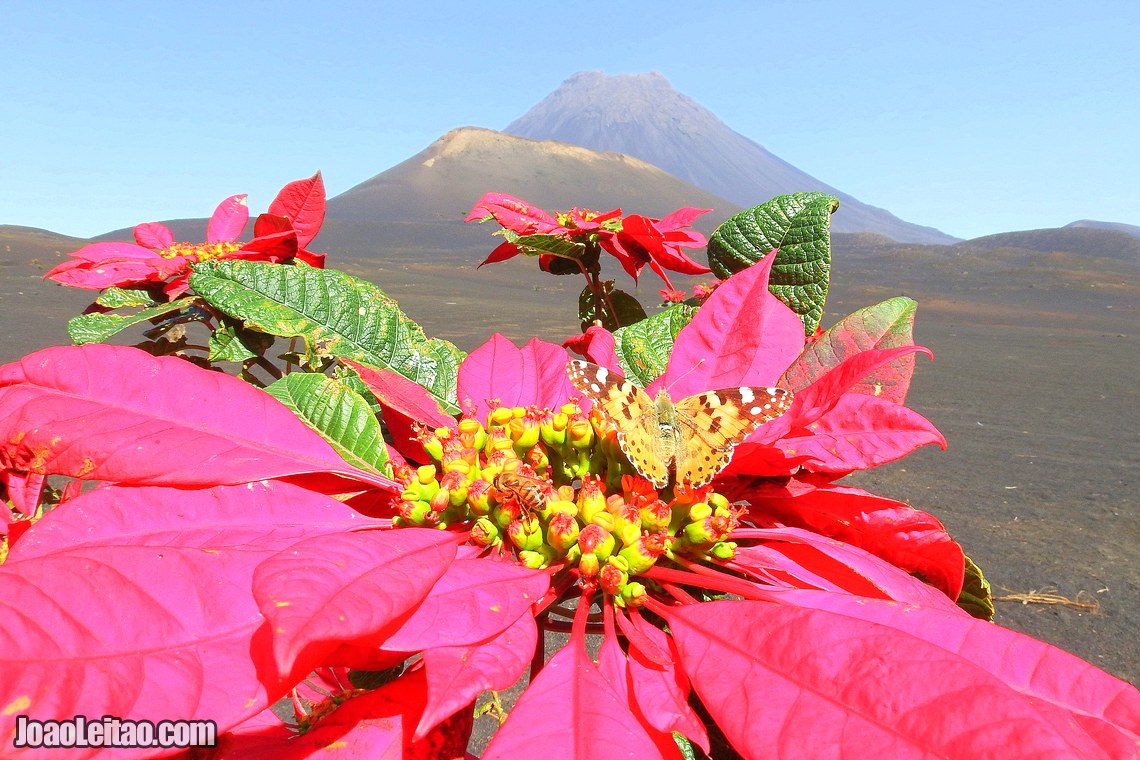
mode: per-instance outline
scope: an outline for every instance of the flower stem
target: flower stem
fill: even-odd
[[[654,567],[643,573],[644,576],[660,582],[674,582],[679,584],[698,587],[713,591],[735,594],[748,599],[768,598],[759,592],[755,585],[745,580],[731,577],[703,567],[701,572],[677,570],[659,567]]]
[[[533,682],[545,664],[545,628],[540,619],[536,617],[536,622],[538,622],[538,635],[533,655],[531,661],[529,678]],[[546,616],[539,616],[540,618]]]

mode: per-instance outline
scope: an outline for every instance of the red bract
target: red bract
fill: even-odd
[[[711,272],[709,268],[694,261],[684,254],[681,248],[703,248],[706,243],[704,236],[698,232],[683,230],[698,216],[709,211],[685,207],[660,220],[633,214],[624,218],[621,229],[611,236],[601,238],[600,245],[617,258],[627,273],[636,281],[646,263],[664,281],[669,289],[673,287],[666,274],[666,269],[687,274],[701,274]]]
[[[487,193],[478,200],[464,220],[466,222],[483,220],[489,215],[504,228],[520,235],[565,233],[569,230],[561,225],[555,218],[543,210],[533,206],[513,196],[502,193]]]
[[[267,213],[259,216],[254,225],[253,239],[245,243],[239,241],[250,217],[245,194],[234,195],[221,202],[208,222],[205,243],[176,242],[172,230],[160,223],[143,223],[134,228],[135,243],[119,242],[95,243],[68,254],[71,258],[46,273],[44,277],[72,287],[99,290],[111,287],[133,287],[163,282],[165,291],[171,298],[186,290],[190,266],[195,262],[213,259],[240,259],[282,263],[297,258],[313,266],[323,267],[324,254],[315,254],[304,249],[318,231],[324,215],[324,185],[318,172],[314,177],[291,183],[281,190]]]
[[[552,215],[517,198],[503,193],[488,193],[478,200],[464,221],[483,221],[491,217],[515,237],[499,245],[482,264],[499,262],[514,257],[530,246],[541,252],[546,249],[526,239],[531,235],[551,236],[586,246],[577,258],[583,259],[590,246],[598,246],[617,258],[625,270],[635,281],[646,264],[664,280],[669,290],[674,289],[664,270],[693,274],[706,273],[711,270],[684,255],[682,248],[701,248],[707,242],[702,234],[685,228],[710,209],[681,208],[661,220],[634,214],[622,217],[620,208],[601,213],[576,208]],[[540,268],[549,271],[556,254],[539,252]]]
[[[898,402],[867,394],[868,380],[918,349],[912,346],[805,354],[802,323],[766,290],[771,258],[723,283],[677,337],[666,371],[650,385],[678,397],[716,388],[803,378],[790,411],[753,433],[717,480],[692,492],[651,486],[624,458],[613,421],[577,403],[564,348],[535,340],[520,349],[498,334],[462,361],[458,378],[459,420],[427,392],[394,373],[352,363],[388,413],[408,419],[416,441],[395,439],[419,468],[401,467],[399,481],[353,469],[281,404],[241,381],[174,359],[106,346],[46,350],[0,368],[0,472],[26,508],[47,474],[105,483],[56,507],[13,541],[0,578],[0,731],[9,740],[20,714],[41,720],[110,714],[127,719],[213,719],[223,735],[218,756],[461,757],[470,730],[472,701],[484,690],[508,688],[533,663],[536,673],[483,756],[678,758],[674,731],[708,751],[711,743],[694,698],[745,758],[879,755],[892,758],[1125,757],[1140,739],[1140,692],[1074,657],[966,614],[954,604],[962,581],[962,552],[932,516],[832,481],[940,438],[930,425]],[[372,691],[349,689],[347,669],[392,669],[399,675]],[[594,360],[615,364],[614,336],[594,329],[581,344]],[[399,502],[367,518],[353,508],[358,498],[400,491]],[[291,732],[267,707],[290,695],[304,733]],[[570,626],[570,643],[545,663],[545,629]],[[596,662],[585,645],[589,631],[601,637]],[[299,682],[314,671],[320,689]],[[162,755],[151,747],[122,756]]]

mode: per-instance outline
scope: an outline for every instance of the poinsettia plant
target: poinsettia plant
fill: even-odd
[[[273,342],[264,335],[249,331],[220,311],[212,308],[188,288],[193,264],[213,260],[237,260],[306,265],[323,269],[325,256],[306,249],[319,232],[325,213],[325,188],[319,172],[312,177],[288,183],[253,224],[250,240],[241,241],[250,220],[246,194],[233,195],[220,202],[208,222],[205,243],[178,242],[172,229],[163,223],[141,223],[133,229],[134,242],[95,242],[68,254],[68,259],[46,273],[43,277],[71,287],[102,291],[87,311],[69,322],[69,336],[77,344],[102,342],[134,326],[148,326],[145,348],[152,353],[176,353],[188,358],[199,348],[201,363],[225,361],[241,363],[246,371],[256,363],[276,377],[281,375],[263,355]],[[196,325],[207,328],[208,346],[195,346],[186,336],[186,327]]]
[[[495,221],[503,228],[497,232],[505,238],[480,265],[508,260],[520,254],[536,256],[541,269],[552,274],[582,274],[587,282],[579,299],[579,312],[584,324],[595,322],[613,329],[642,320],[647,314],[634,296],[615,287],[615,280],[602,280],[600,253],[604,251],[614,257],[635,283],[646,264],[665,282],[668,292],[674,292],[666,270],[689,274],[708,273],[709,268],[690,258],[682,249],[703,247],[707,241],[701,233],[687,229],[696,219],[711,210],[683,207],[661,219],[632,214],[623,216],[620,208],[599,212],[576,208],[553,215],[511,195],[491,191],[476,202],[465,221]]]
[[[708,241],[709,264],[723,282],[698,306],[682,303],[611,330],[598,307],[582,333],[559,345],[533,339],[521,348],[497,333],[470,354],[425,334],[376,286],[335,270],[220,257],[191,259],[186,284],[201,310],[244,332],[291,340],[297,346],[269,386],[199,366],[212,360],[97,344],[48,348],[0,368],[0,458],[6,557],[0,568],[0,730],[6,754],[52,754],[12,745],[19,721],[109,715],[129,720],[212,720],[220,741],[195,757],[466,757],[480,697],[526,684],[480,756],[790,758],[841,755],[897,757],[1127,757],[1140,740],[1140,692],[1057,648],[993,625],[985,579],[933,515],[843,483],[843,477],[945,441],[929,422],[904,404],[914,367],[913,300],[894,298],[818,329],[828,277],[830,195],[786,195],[728,220]],[[637,228],[650,266],[678,227],[572,212],[569,222],[512,206],[526,221],[500,219],[522,253],[538,234],[585,248]],[[116,749],[121,756],[173,755],[179,748]]]

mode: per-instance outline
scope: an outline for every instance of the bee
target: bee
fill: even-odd
[[[513,497],[523,512],[530,513],[537,512],[544,508],[547,502],[547,484],[538,478],[515,472],[503,472],[496,475],[493,481],[493,486],[504,498]]]

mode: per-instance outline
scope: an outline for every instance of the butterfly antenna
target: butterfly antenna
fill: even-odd
[[[705,362],[704,357],[696,362],[693,366],[666,386],[666,391],[671,391],[672,386],[699,367]]]

